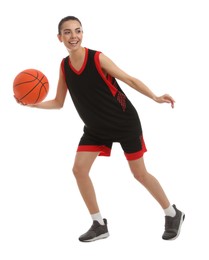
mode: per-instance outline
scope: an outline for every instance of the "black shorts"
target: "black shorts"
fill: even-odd
[[[115,142],[121,143],[120,144],[123,150],[127,160],[135,160],[141,158],[143,155],[147,150],[142,135],[133,135],[126,137],[120,138],[119,140],[115,139],[102,139],[89,135],[86,133],[84,133],[80,140],[78,147],[77,152],[99,152],[99,156],[110,156],[111,152],[112,144]]]

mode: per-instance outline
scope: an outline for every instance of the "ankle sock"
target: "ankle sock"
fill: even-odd
[[[104,225],[104,221],[99,211],[98,213],[92,214],[91,215],[93,222],[95,220],[99,222],[101,225]]]
[[[164,209],[164,212],[166,216],[175,217],[176,213],[176,212],[173,206],[171,204],[168,208]]]

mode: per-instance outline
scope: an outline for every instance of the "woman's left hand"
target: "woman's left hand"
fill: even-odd
[[[174,105],[175,101],[170,95],[166,94],[165,94],[161,96],[160,96],[155,99],[156,102],[161,103],[170,103],[172,108],[174,108]]]

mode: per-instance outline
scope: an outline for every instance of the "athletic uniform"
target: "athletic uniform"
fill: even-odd
[[[84,62],[80,70],[78,71],[73,67],[68,56],[62,60],[61,66],[69,92],[79,115],[85,125],[84,128],[84,133],[80,140],[77,151],[98,151],[103,156],[110,156],[112,146],[113,142],[119,142],[123,148],[127,160],[134,160],[140,158],[146,151],[146,147],[143,140],[141,124],[136,110],[130,101],[126,96],[118,84],[115,78],[110,75],[105,75],[100,65],[99,56],[101,52],[85,48],[85,57]]]

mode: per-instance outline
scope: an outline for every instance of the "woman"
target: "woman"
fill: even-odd
[[[109,237],[107,224],[107,220],[103,218],[100,212],[92,182],[89,176],[90,169],[97,156],[110,156],[111,149],[113,142],[119,142],[123,150],[133,175],[151,194],[154,197],[165,212],[165,229],[162,238],[166,240],[171,240],[176,238],[179,234],[181,226],[185,216],[184,213],[177,209],[175,205],[171,205],[165,193],[156,178],[147,172],[144,162],[143,155],[146,151],[146,147],[144,142],[140,120],[136,110],[118,84],[116,79],[120,80],[137,91],[158,103],[170,103],[172,108],[174,107],[174,99],[167,94],[160,96],[156,96],[146,85],[136,78],[129,75],[123,71],[110,59],[102,53],[82,47],[83,30],[81,22],[78,18],[71,16],[67,16],[60,21],[58,27],[58,37],[59,41],[64,43],[69,55],[61,61],[60,72],[56,96],[53,100],[46,101],[32,106],[33,107],[45,109],[58,109],[63,107],[68,89],[77,110],[84,123],[84,133],[80,140],[76,154],[73,168],[73,172],[77,182],[80,192],[92,218],[93,223],[90,229],[78,238],[81,242],[87,242],[99,239]]]

